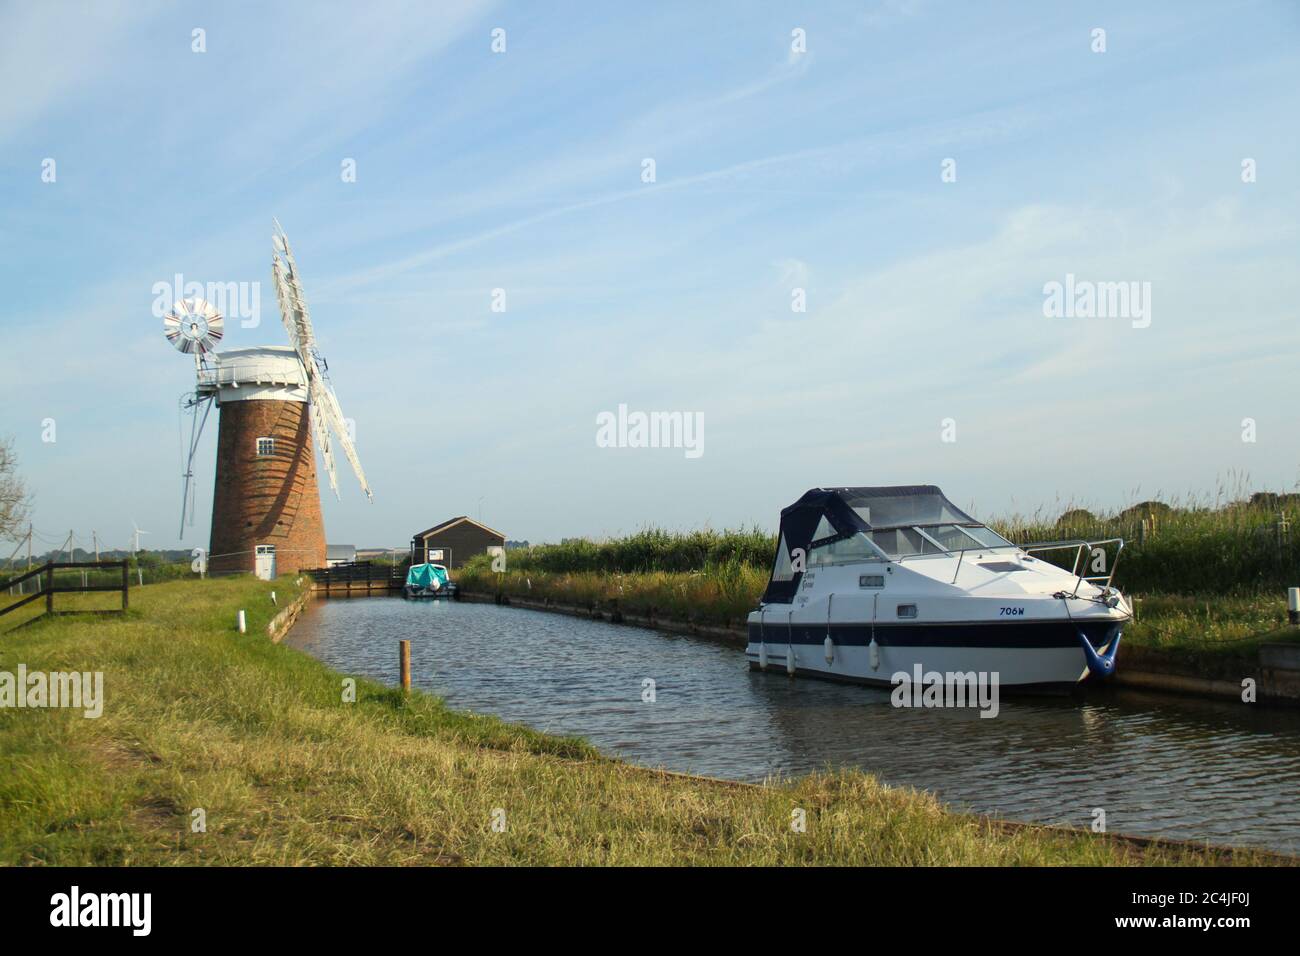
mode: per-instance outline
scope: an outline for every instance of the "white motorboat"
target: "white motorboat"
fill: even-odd
[[[882,686],[897,685],[899,675],[997,675],[991,678],[1003,689],[1034,691],[1067,689],[1086,679],[1107,677],[1113,672],[1123,627],[1132,619],[1132,604],[1110,584],[1122,540],[1064,541],[1018,546],[955,507],[935,485],[814,489],[782,511],[777,553],[771,578],[758,608],[749,615],[747,657],[753,668]],[[1035,555],[1074,550],[1073,571]]]

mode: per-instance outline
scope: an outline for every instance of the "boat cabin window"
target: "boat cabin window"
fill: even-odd
[[[939,525],[924,525],[902,528],[877,529],[871,532],[873,542],[893,557],[948,553],[981,548],[1014,547],[1011,543],[987,527],[966,525],[943,524]]]
[[[944,549],[927,539],[914,528],[908,527],[901,527],[875,530],[871,532],[872,541],[888,555],[892,558],[924,554],[935,554],[942,553]]]
[[[823,566],[881,560],[881,553],[872,544],[863,533],[859,532],[849,537],[813,546],[809,552],[809,566]]]
[[[919,529],[926,537],[937,544],[945,551],[958,551],[980,546],[984,543],[972,535],[966,533],[966,529],[956,525],[934,525]]]
[[[775,564],[771,577],[771,581],[792,581],[794,577],[793,564],[788,549],[784,533],[780,537]]]
[[[839,533],[830,523],[828,519],[823,515],[820,520],[811,540],[816,541],[823,539],[837,536]]]
[[[986,547],[1015,547],[1012,543],[990,528],[983,526],[962,526],[962,531],[972,536],[982,545]]]

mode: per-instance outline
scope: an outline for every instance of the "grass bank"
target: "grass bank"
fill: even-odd
[[[49,618],[0,636],[0,671],[102,670],[107,701],[98,720],[68,710],[0,709],[0,864],[290,864],[1206,864],[1271,862],[1269,855],[1137,842],[1086,833],[1009,825],[946,811],[928,795],[888,788],[859,773],[817,775],[758,788],[655,773],[605,758],[581,741],[548,736],[489,717],[451,711],[434,698],[357,680],[355,703],[343,702],[343,675],[265,637],[272,587],[285,599],[292,583],[236,579],[165,583],[135,590],[125,619]],[[789,825],[795,809],[806,811],[807,832],[795,833]],[[249,634],[234,631],[235,610],[248,610]],[[206,817],[206,832],[192,832],[195,809]]]

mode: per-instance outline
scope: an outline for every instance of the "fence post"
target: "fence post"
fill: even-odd
[[[128,561],[124,559],[121,563],[122,581],[121,580],[122,603],[122,612],[127,611],[129,603],[129,568]]]
[[[54,574],[53,561],[46,563],[46,573],[47,577],[46,592],[46,613],[52,613],[54,609]]]
[[[410,661],[410,640],[400,640],[400,677],[402,690],[409,693],[411,686]]]

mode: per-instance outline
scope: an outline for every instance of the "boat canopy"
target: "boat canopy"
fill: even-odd
[[[805,568],[812,548],[852,538],[860,532],[875,539],[873,532],[930,525],[978,525],[977,521],[953,505],[936,485],[911,485],[906,486],[819,488],[808,491],[795,503],[782,510],[776,557],[771,578],[762,599],[763,603],[790,603],[798,588],[804,570],[796,567],[796,557],[802,556]]]
[[[406,583],[409,586],[417,588],[431,588],[436,590],[447,584],[449,579],[447,569],[440,565],[426,563],[422,564],[414,564],[409,568]]]

